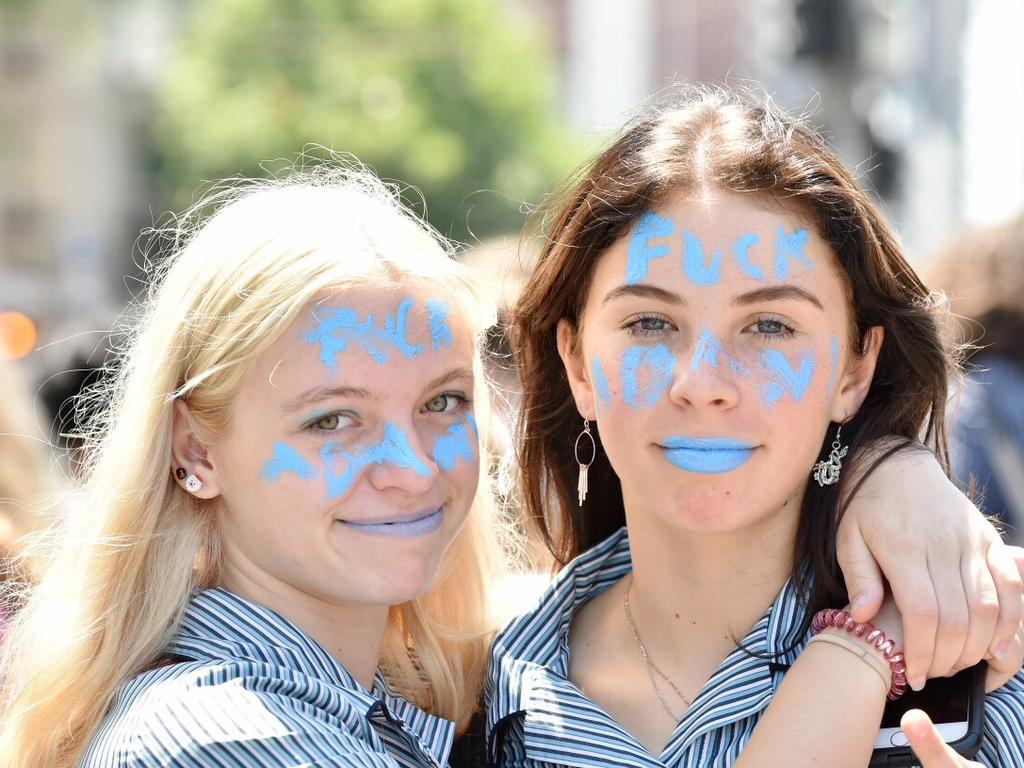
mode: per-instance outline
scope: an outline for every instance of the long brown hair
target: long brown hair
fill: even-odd
[[[853,455],[882,457],[899,445],[922,439],[948,468],[944,422],[947,381],[956,364],[943,339],[941,319],[945,306],[930,294],[904,258],[898,240],[870,198],[816,131],[772,106],[723,88],[702,87],[689,90],[682,99],[648,110],[572,182],[547,217],[540,259],[519,300],[512,329],[523,389],[518,463],[527,516],[536,523],[556,560],[563,564],[626,524],[620,482],[601,449],[590,469],[590,492],[582,509],[576,503],[577,466],[572,445],[581,425],[556,344],[556,324],[565,317],[577,330],[597,260],[644,212],[679,190],[707,187],[760,196],[799,213],[831,247],[846,285],[851,323],[850,348],[861,353],[867,328],[880,325],[886,330],[873,382],[861,409],[842,430]],[[846,489],[841,485],[823,488],[808,483],[794,551],[794,577],[813,607],[835,602],[846,594],[835,557],[835,539]],[[827,455],[831,432],[822,445],[821,456]],[[883,452],[857,450],[885,445]]]

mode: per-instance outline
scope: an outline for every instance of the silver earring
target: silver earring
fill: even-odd
[[[837,426],[836,436],[828,459],[820,461],[813,468],[813,479],[822,487],[834,484],[838,482],[842,465],[842,459],[848,454],[849,446],[843,446],[840,439],[841,424]]]
[[[194,474],[189,474],[185,482],[185,487],[188,492],[194,494],[201,490],[204,485],[198,476]]]
[[[577,489],[578,495],[578,504],[581,508],[588,492],[588,471],[589,467],[593,462],[596,455],[596,444],[593,436],[590,430],[589,421],[585,416],[583,429],[576,439],[574,447],[574,452],[575,458],[579,466],[579,473]],[[580,442],[585,438],[589,439],[592,449],[590,460],[585,463],[580,460],[579,453]]]

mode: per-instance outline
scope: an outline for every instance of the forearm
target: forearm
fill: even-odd
[[[789,671],[734,768],[790,768],[817,766],[832,768],[864,768],[868,765],[884,707],[887,690],[878,674],[870,665],[847,650],[827,643],[810,643]]]

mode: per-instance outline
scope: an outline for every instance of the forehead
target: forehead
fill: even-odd
[[[472,368],[473,354],[472,332],[452,296],[438,287],[423,283],[410,283],[394,286],[359,286],[343,290],[308,304],[289,327],[260,358],[252,379],[283,391],[318,383],[342,382],[347,385],[369,387],[382,394],[401,385],[417,386],[421,379],[435,376],[439,370],[454,367]]]
[[[831,248],[804,216],[770,199],[726,191],[711,190],[700,194],[676,193],[638,218],[601,258],[596,279],[606,287],[609,282],[673,284],[681,293],[696,288],[708,289],[734,286],[741,290],[783,283],[811,285],[827,282],[842,283],[840,272]]]

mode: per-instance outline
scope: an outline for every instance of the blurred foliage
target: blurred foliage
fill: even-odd
[[[429,220],[444,233],[465,241],[503,231],[519,231],[523,222],[522,202],[536,200],[580,156],[557,116],[553,66],[540,43],[540,30],[509,14],[500,0],[200,0],[185,11],[178,47],[169,61],[158,93],[156,134],[157,174],[173,209],[187,206],[202,182],[238,173],[260,174],[260,161],[292,160],[310,142],[353,154],[382,176],[415,185],[425,196]]]

